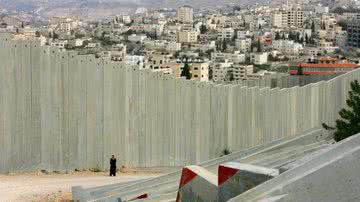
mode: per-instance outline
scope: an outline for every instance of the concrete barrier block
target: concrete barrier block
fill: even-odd
[[[278,175],[279,175],[279,170],[266,168],[252,165],[238,163],[232,162],[221,164],[219,167],[218,172],[219,202],[223,202],[228,200],[256,186]]]
[[[188,166],[183,168],[182,174],[181,178],[178,192],[176,202],[202,201],[212,202],[216,202],[218,199],[217,176],[203,168],[198,166]]]
[[[80,186],[74,186],[73,188],[72,186],[72,191],[73,201],[76,202],[83,202],[87,201],[91,199],[91,197],[90,193],[85,190]]]

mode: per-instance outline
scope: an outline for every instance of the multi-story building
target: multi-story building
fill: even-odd
[[[318,44],[318,47],[321,52],[325,54],[329,53],[333,53],[337,48],[338,50],[338,47],[333,45],[335,44],[331,41],[324,40],[320,40]]]
[[[294,41],[284,40],[274,40],[272,44],[273,49],[277,50],[283,53],[283,54],[296,55],[300,54],[301,53],[303,49],[303,45],[295,42]]]
[[[273,27],[281,28],[283,27],[287,27],[287,17],[286,13],[282,12],[277,12],[272,14],[271,22]]]
[[[241,63],[235,62],[237,63],[215,63],[212,65],[213,75],[213,81],[217,82],[222,81],[238,80],[242,80],[249,79],[249,76],[253,75],[253,69],[254,69],[253,65],[246,65]]]
[[[348,72],[360,67],[360,65],[359,64],[355,64],[349,63],[346,61],[339,61],[338,59],[334,58],[324,57],[326,58],[320,58],[319,61],[311,63],[304,63],[293,66],[290,66],[289,70],[289,74],[295,75],[299,74],[308,75],[325,75],[343,73]]]
[[[185,23],[192,23],[193,21],[193,8],[190,6],[182,6],[184,7],[179,7],[177,10],[177,18],[178,22]]]
[[[185,30],[181,31],[178,31],[177,34],[177,42],[180,43],[196,43],[198,39],[198,33],[196,31],[192,31]]]
[[[245,53],[249,52],[251,51],[251,47],[252,39],[250,38],[239,38],[241,39],[236,39],[235,44],[235,46],[240,52]]]
[[[252,65],[246,65],[238,63],[234,63],[236,64],[233,64],[231,70],[231,74],[233,78],[231,79],[236,80],[243,80],[248,79],[248,76],[253,74],[254,66]]]
[[[304,18],[304,14],[302,10],[298,9],[292,9],[284,11],[276,12],[272,15],[271,21],[273,27],[283,28],[284,27],[293,27],[291,26],[297,27],[301,27],[303,26]]]
[[[341,32],[337,32],[335,38],[335,45],[339,47],[340,48],[345,48],[347,44],[347,31],[339,31]]]
[[[141,43],[148,37],[145,35],[141,35],[133,34],[129,36],[128,35],[128,40],[132,42],[141,42]]]
[[[209,79],[209,64],[207,63],[202,62],[200,63],[192,63],[189,65],[190,69],[191,76],[191,80],[202,81],[208,81]]]
[[[303,25],[304,19],[304,15],[302,10],[298,9],[294,9],[287,11],[287,23],[288,27],[294,26],[297,27],[302,27]]]
[[[356,12],[351,13],[349,12],[345,13],[343,13],[343,18],[345,18],[347,20],[360,20],[360,13]]]
[[[228,53],[216,52],[212,52],[211,55],[211,60],[214,62],[230,62],[234,63],[237,62],[241,63],[245,62],[246,58],[245,59],[245,54],[240,54],[238,51],[234,53]]]
[[[250,56],[250,60],[253,64],[258,65],[262,65],[267,63],[268,61],[268,53],[264,53],[266,52],[262,53],[252,53]]]
[[[360,48],[360,20],[356,20],[349,23],[349,24],[347,28],[348,39],[347,40],[347,45],[354,48]]]
[[[155,71],[159,71],[160,70],[164,68],[161,68],[164,64],[171,63],[173,55],[166,52],[152,52],[148,57],[148,61],[147,68],[151,69]]]
[[[230,70],[233,63],[227,62],[213,62],[211,66],[212,70],[212,80],[216,82],[221,81],[225,81],[229,71]]]
[[[223,28],[218,34],[218,39],[223,40],[232,40],[235,34],[234,29],[230,28]]]

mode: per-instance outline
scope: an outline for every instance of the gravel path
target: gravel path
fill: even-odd
[[[124,174],[122,173],[115,177],[109,177],[107,173],[76,172],[71,174],[48,174],[36,173],[20,174],[0,175],[0,202],[4,201],[9,202],[15,201],[28,202],[35,202],[39,201],[43,202],[52,201],[59,202],[71,200],[71,187],[74,186],[80,185],[87,188],[122,182],[126,182],[158,176],[160,174]]]

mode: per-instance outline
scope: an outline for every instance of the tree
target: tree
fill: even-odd
[[[213,78],[213,70],[211,66],[209,69],[208,75],[210,82]]]
[[[225,78],[226,81],[233,81],[235,79],[234,76],[233,72],[231,71],[227,71]]]
[[[38,31],[36,31],[35,34],[36,37],[40,37],[41,35],[42,34]]]
[[[190,68],[188,63],[185,63],[185,64],[181,73],[181,77],[184,77],[189,80],[190,78],[191,80],[191,75]]]
[[[315,33],[316,29],[315,31],[315,24],[313,20],[311,27],[312,33]]]
[[[340,141],[354,135],[358,133],[360,133],[360,86],[358,81],[356,80],[355,80],[351,82],[351,89],[349,92],[349,97],[346,101],[347,107],[340,110],[339,114],[341,118],[341,119],[336,120],[336,124],[335,128],[329,126],[324,123],[322,124],[325,129],[328,130],[335,130],[334,137],[335,141]]]
[[[299,65],[297,73],[297,75],[303,75],[303,69],[302,65]]]
[[[58,39],[59,37],[59,35],[57,33],[53,32],[52,35],[52,39]]]
[[[262,52],[260,38],[257,43],[257,52]]]
[[[339,26],[342,27],[342,30],[347,30],[348,24],[348,22],[343,20],[340,20],[338,23]]]
[[[234,6],[233,8],[234,12],[242,10],[241,9],[241,7],[239,6]]]
[[[227,41],[225,40],[223,40],[222,45],[222,49],[224,52],[227,48]]]
[[[200,28],[200,32],[201,34],[205,34],[208,30],[206,26],[205,25],[201,25]]]
[[[295,36],[295,42],[300,42],[300,33],[298,31]]]
[[[278,32],[276,32],[275,36],[275,40],[280,40],[281,38],[280,33]]]
[[[309,42],[309,38],[307,32],[305,35],[305,41],[308,45],[310,41]]]
[[[284,40],[285,39],[285,35],[286,34],[282,33],[281,38],[282,39]]]
[[[304,38],[302,37],[300,37],[298,42],[302,44],[304,43]]]

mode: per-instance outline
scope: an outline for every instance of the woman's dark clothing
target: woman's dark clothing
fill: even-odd
[[[111,157],[110,162],[110,176],[116,176],[116,158],[112,159]]]

